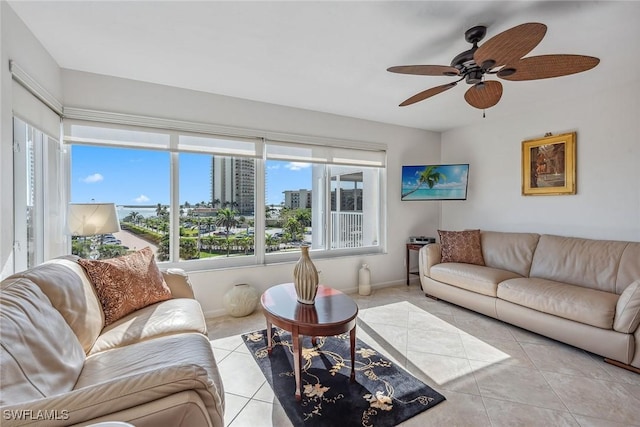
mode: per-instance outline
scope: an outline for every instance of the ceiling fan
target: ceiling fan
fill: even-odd
[[[465,32],[466,41],[473,44],[472,48],[459,54],[453,58],[450,66],[438,65],[414,65],[389,67],[387,71],[396,73],[417,75],[461,77],[456,81],[425,90],[403,101],[399,106],[407,106],[426,99],[455,87],[462,79],[472,86],[466,91],[464,97],[468,104],[479,109],[491,108],[499,102],[503,91],[502,84],[496,80],[486,80],[487,75],[494,75],[505,80],[515,81],[536,80],[563,76],[586,71],[593,68],[600,62],[598,58],[580,55],[560,54],[523,57],[539,44],[545,35],[547,27],[541,23],[525,23],[507,30],[489,39],[480,46],[478,44],[486,34],[486,26],[475,26]]]

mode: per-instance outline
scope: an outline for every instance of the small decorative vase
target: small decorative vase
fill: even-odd
[[[228,314],[234,317],[242,317],[251,314],[254,310],[257,304],[259,296],[257,291],[250,284],[236,284],[227,292],[225,294],[223,298],[223,304]]]
[[[319,279],[316,268],[309,256],[309,246],[301,246],[301,256],[294,268],[293,277],[294,275],[294,283],[298,302],[305,304],[314,304],[315,297],[317,292]]]
[[[366,296],[371,294],[370,274],[370,270],[368,268],[368,264],[364,263],[360,269],[358,273],[358,287],[359,295]]]

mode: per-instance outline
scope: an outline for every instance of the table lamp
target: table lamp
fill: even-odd
[[[98,236],[110,233],[117,232],[121,230],[114,203],[70,203],[68,211],[68,230],[72,236],[92,237],[90,247],[91,251],[89,255],[90,259],[95,259],[99,258],[99,241]]]

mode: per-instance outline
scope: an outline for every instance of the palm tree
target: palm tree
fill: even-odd
[[[294,214],[294,218],[300,223],[303,228],[307,226],[311,225],[311,209],[301,208],[296,210]]]
[[[304,231],[304,226],[298,221],[293,217],[289,217],[283,227],[285,233],[289,236],[290,240],[297,241],[301,240],[302,235]]]
[[[211,232],[212,226],[214,219],[213,217],[208,216],[204,218],[207,229],[207,232]]]
[[[280,239],[270,234],[266,234],[265,239],[265,243],[268,251],[271,251],[276,250],[280,242]]]
[[[231,228],[235,227],[239,223],[235,217],[236,212],[228,208],[224,208],[218,211],[215,222],[216,226],[220,226],[224,227],[225,231],[227,247],[227,258],[229,255],[230,248],[229,243],[229,233]]]
[[[402,195],[402,197],[406,197],[419,189],[426,183],[430,189],[441,180],[446,180],[446,176],[443,174],[437,171],[437,166],[427,166],[420,174],[418,180],[418,184],[416,188]]]

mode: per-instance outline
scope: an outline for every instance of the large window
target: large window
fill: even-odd
[[[380,188],[381,168],[345,166],[297,162],[267,161],[266,193],[267,200],[265,224],[267,243],[267,250],[269,254],[296,251],[300,245],[310,245],[312,251],[344,249],[377,250],[379,246],[380,222]]]
[[[274,141],[264,138],[218,136],[191,132],[123,125],[108,125],[96,122],[70,120],[65,123],[65,142],[71,146],[71,202],[111,202],[116,204],[122,231],[107,239],[127,250],[139,249],[144,245],[151,246],[160,262],[179,262],[186,269],[209,268],[277,262],[299,256],[299,246],[307,244],[319,255],[371,252],[383,250],[380,242],[384,175],[384,151],[337,147],[328,145]]]
[[[86,145],[74,144],[70,150],[71,167],[70,180],[70,203],[115,203],[118,217],[123,231],[114,235],[103,236],[99,251],[102,259],[123,254],[130,250],[136,250],[148,246],[153,250],[158,260],[169,260],[169,243],[170,169],[170,153],[164,151],[94,145]],[[72,243],[72,253],[82,256],[88,256],[89,246],[86,238],[74,237]]]
[[[385,161],[384,152],[322,145],[272,141],[266,141],[266,197],[268,202],[266,210],[267,250],[270,255],[291,251],[297,251],[296,247],[305,244],[311,245],[311,250],[328,254],[352,252],[375,252],[381,249],[380,242],[383,192],[382,186]]]
[[[13,115],[13,184],[14,190],[13,211],[14,230],[13,237],[14,271],[20,271],[38,264],[46,260],[66,253],[67,241],[64,230],[65,214],[65,189],[61,184],[65,180],[59,141],[60,131],[59,103],[50,96],[35,95],[39,86],[11,60],[10,66],[13,79],[10,93]]]
[[[58,184],[61,180],[59,176],[61,158],[58,141],[40,130],[14,116],[13,124],[14,142],[14,221],[15,239],[14,243],[15,259],[14,269],[18,271],[35,266],[50,258],[60,255],[65,244],[63,227],[64,217],[62,210],[63,191]]]

